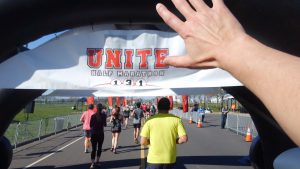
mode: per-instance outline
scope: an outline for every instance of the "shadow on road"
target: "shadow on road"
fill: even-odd
[[[45,154],[49,154],[54,153],[61,152],[63,151],[43,151],[45,152],[31,153],[25,155],[28,156],[34,156],[38,155],[41,156]]]
[[[174,168],[185,168],[184,165],[185,164],[204,165],[208,165],[227,166],[250,166],[250,163],[245,156],[180,156],[178,157],[177,158],[176,167]]]
[[[238,166],[250,166],[250,162],[249,164],[245,157],[246,156],[179,156],[178,158],[177,156],[177,161],[174,169],[186,169],[185,165],[200,165],[198,166],[205,165],[213,165],[220,166],[220,168],[223,166],[236,166],[238,169]],[[141,162],[141,159],[129,159],[127,160],[120,160],[102,161],[101,164],[100,169],[118,168],[131,167],[140,166]],[[80,169],[84,169],[89,168],[90,164],[88,161],[86,164],[81,164],[66,166],[59,167],[53,166],[47,166],[31,167],[31,169]],[[16,168],[19,169],[23,169],[21,168]]]
[[[99,168],[103,169],[118,168],[131,167],[140,166],[141,159],[129,159],[127,160],[120,160],[104,161],[99,163],[101,164]],[[88,162],[85,164],[81,164],[66,166],[59,167],[51,165],[47,166],[31,167],[29,168],[32,169],[68,169],[87,169],[90,167],[90,163]],[[23,169],[21,168],[15,168],[18,169]]]

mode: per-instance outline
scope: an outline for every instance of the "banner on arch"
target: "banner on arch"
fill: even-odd
[[[185,55],[186,51],[184,42],[180,36],[173,32],[169,32],[149,30],[110,30],[99,26],[92,29],[89,27],[83,27],[71,30],[35,49],[23,52],[5,61],[0,64],[0,88],[36,89],[85,90],[109,90],[117,93],[122,96],[122,91],[149,90],[153,89],[210,87],[233,86],[239,86],[242,84],[234,78],[228,73],[220,69],[198,70],[187,69],[170,67],[163,62],[164,58],[176,55]],[[15,66],[20,64],[24,66]]]

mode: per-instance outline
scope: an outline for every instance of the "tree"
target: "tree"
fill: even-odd
[[[221,111],[222,108],[224,103],[224,95],[227,93],[221,88],[218,89],[217,98],[217,105],[219,105],[219,99],[221,99],[221,104],[220,102],[219,110]]]

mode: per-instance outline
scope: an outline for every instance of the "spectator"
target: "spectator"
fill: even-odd
[[[200,107],[198,110],[199,113],[199,117],[201,117],[201,122],[204,122],[205,118],[205,108],[204,107]]]
[[[227,116],[228,112],[229,112],[227,104],[226,106],[222,107],[221,114],[221,128],[224,129],[226,124]]]

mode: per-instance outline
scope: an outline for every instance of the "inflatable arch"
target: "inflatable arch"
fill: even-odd
[[[155,6],[158,0],[122,0],[112,0],[108,1],[90,0],[85,1],[79,0],[3,0],[0,4],[0,19],[1,23],[0,36],[0,63],[13,56],[17,53],[26,49],[22,46],[38,38],[51,33],[70,29],[81,26],[103,23],[109,23],[121,25],[121,29],[126,25],[137,25],[149,29],[161,29],[154,25],[163,25],[162,21],[156,13]],[[300,1],[294,0],[227,0],[226,3],[230,9],[241,22],[247,32],[268,45],[299,56],[300,52],[299,43],[300,45]],[[258,130],[261,140],[260,144],[264,151],[260,155],[263,159],[263,163],[254,160],[255,165],[263,168],[272,168],[272,164],[275,157],[285,150],[296,146],[286,135],[271,116],[263,104],[248,90],[244,87],[226,87],[225,90],[237,98],[251,113],[252,118]],[[0,92],[0,136],[2,136],[16,113],[20,111],[28,102],[41,95],[46,90],[5,89],[1,89]],[[6,139],[2,138],[0,141],[0,168],[8,168],[11,158],[11,151]],[[163,1],[171,10],[176,11],[170,1]],[[260,152],[254,150],[253,154]]]

